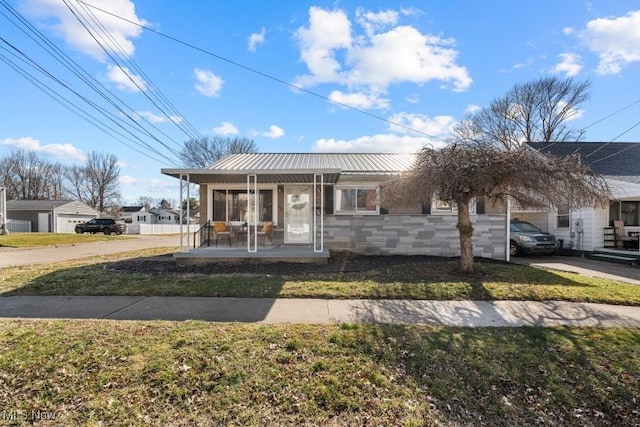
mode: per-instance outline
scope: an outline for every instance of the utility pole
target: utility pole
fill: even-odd
[[[0,187],[0,193],[1,191],[0,200],[1,205],[0,208],[0,234],[4,235],[8,235],[7,223],[6,202],[6,187]]]

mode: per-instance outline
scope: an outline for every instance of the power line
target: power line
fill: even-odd
[[[202,136],[164,95],[144,72],[122,48],[112,35],[96,17],[90,9],[85,6],[84,9],[99,29],[98,31],[81,13],[65,0],[63,2],[82,26],[86,29],[89,34],[107,55],[111,58],[121,71],[159,111],[190,138],[196,138]],[[141,87],[138,81],[131,76],[118,60],[118,57],[127,65],[145,78],[146,87]],[[170,114],[165,111],[165,109],[172,111],[176,115],[182,117],[185,122],[186,127],[183,127],[180,123],[173,120]],[[114,49],[108,49],[105,44],[108,45]]]
[[[153,157],[130,145],[114,136],[111,132],[115,133],[132,142],[138,144],[136,140],[126,136],[80,108],[68,99],[62,94],[56,91],[13,61],[5,55],[0,52],[0,59],[52,99],[71,112],[79,116],[99,129],[124,145],[153,160],[164,164],[171,165],[165,160],[161,160]],[[0,46],[0,49],[12,54],[5,47]],[[19,58],[24,62],[24,58]]]
[[[347,109],[363,114],[376,119],[427,137],[433,139],[445,142],[450,142],[444,139],[396,122],[390,120],[383,117],[349,105],[332,99],[328,97],[296,85],[266,73],[229,59],[197,46],[156,30],[152,28],[128,19],[81,0],[76,0],[77,2],[139,27],[180,44],[240,68],[294,89],[324,100]]]
[[[123,108],[118,103],[123,104],[130,110],[134,110],[112,92],[101,84],[54,44],[38,30],[33,27],[25,18],[3,0],[2,4],[22,25],[35,35],[35,37],[19,25],[3,12],[0,13],[20,30],[73,74],[86,84],[112,106],[132,122],[132,126],[149,137],[162,144],[162,141],[146,129]],[[112,115],[102,108],[74,90],[67,84],[62,82],[40,66],[38,66],[41,72],[51,78],[82,99],[105,116]],[[145,148],[163,158],[167,155],[162,154],[154,147],[139,139],[134,143],[146,145]],[[169,138],[166,134],[142,117],[143,121],[147,122],[150,126]],[[176,158],[179,158],[177,151],[167,147]],[[34,60],[28,59],[34,64],[37,64]],[[16,51],[20,50],[11,45]],[[118,127],[123,126],[117,122]],[[127,133],[131,132],[123,128]],[[19,52],[26,57],[25,53]],[[121,121],[119,117],[115,119]],[[110,120],[115,122],[112,117]]]

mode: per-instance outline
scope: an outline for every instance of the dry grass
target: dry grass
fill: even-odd
[[[0,402],[5,413],[23,415],[38,411],[55,416],[55,425],[204,425],[408,425],[605,425],[630,426],[640,424],[637,399],[640,391],[640,331],[631,329],[516,328],[486,329],[374,325],[278,325],[92,321],[0,321]]]

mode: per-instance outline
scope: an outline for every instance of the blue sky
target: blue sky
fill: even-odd
[[[91,150],[116,154],[121,162],[121,189],[124,203],[132,203],[140,196],[173,199],[178,195],[178,181],[160,174],[160,168],[181,166],[176,152],[190,135],[245,137],[254,139],[262,152],[335,152],[350,151],[413,152],[426,143],[438,146],[450,127],[468,112],[487,105],[514,85],[552,74],[592,80],[591,98],[576,115],[572,125],[585,129],[587,141],[640,141],[640,111],[640,57],[640,2],[627,0],[449,1],[354,1],[314,2],[285,0],[277,2],[239,0],[228,1],[110,0],[0,0],[0,85],[1,101],[0,156],[16,148],[28,149],[65,164],[80,163]],[[102,96],[46,52],[54,45],[77,65],[85,79],[109,94]],[[13,24],[24,17],[50,44],[46,51],[24,33],[25,23]],[[27,71],[54,92],[44,93],[6,62]],[[99,124],[107,133],[65,108],[53,98],[65,100]],[[108,55],[70,12],[72,8],[107,47]],[[157,31],[147,30],[86,5],[92,5]],[[31,61],[56,80],[32,68],[26,61]],[[359,111],[342,107],[323,98],[356,107]],[[110,118],[103,116],[88,103],[99,106]]]

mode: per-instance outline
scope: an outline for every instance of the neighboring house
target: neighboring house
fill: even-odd
[[[604,176],[613,194],[613,199],[608,206],[587,207],[575,210],[560,206],[550,211],[514,212],[511,216],[529,221],[563,239],[565,248],[588,251],[597,251],[614,247],[613,220],[624,220],[625,232],[640,232],[640,143],[605,143],[587,142],[573,143],[563,142],[561,143],[529,143],[529,145],[543,153],[562,157],[575,153],[579,154],[583,162],[589,166],[595,173]]]
[[[180,217],[179,213],[174,211],[160,208],[153,208],[148,211],[151,215],[150,219],[152,224],[179,224]]]
[[[148,223],[147,218],[151,218],[150,217],[149,213],[144,206],[122,206],[118,215],[118,219],[122,220],[127,224]]]
[[[8,200],[6,204],[7,216],[8,219],[27,221],[31,221],[31,232],[73,233],[76,224],[85,222],[99,216],[99,212],[87,205],[79,201],[69,200]]]
[[[249,153],[228,155],[205,169],[162,169],[163,174],[180,178],[180,194],[186,194],[190,184],[199,184],[200,200],[200,224],[204,225],[210,221],[222,221],[234,224],[261,222],[273,222],[277,230],[282,233],[283,246],[311,246],[315,252],[331,249],[371,254],[397,254],[447,256],[459,256],[460,249],[455,206],[443,203],[405,207],[379,205],[379,186],[390,178],[410,169],[416,156],[409,154],[354,153]],[[504,214],[484,214],[483,204],[472,207],[474,255],[488,258],[505,259],[505,226],[506,218]]]
[[[152,208],[148,210],[143,206],[126,206],[121,208],[118,218],[129,224],[179,224],[180,213],[170,210],[158,208]]]

